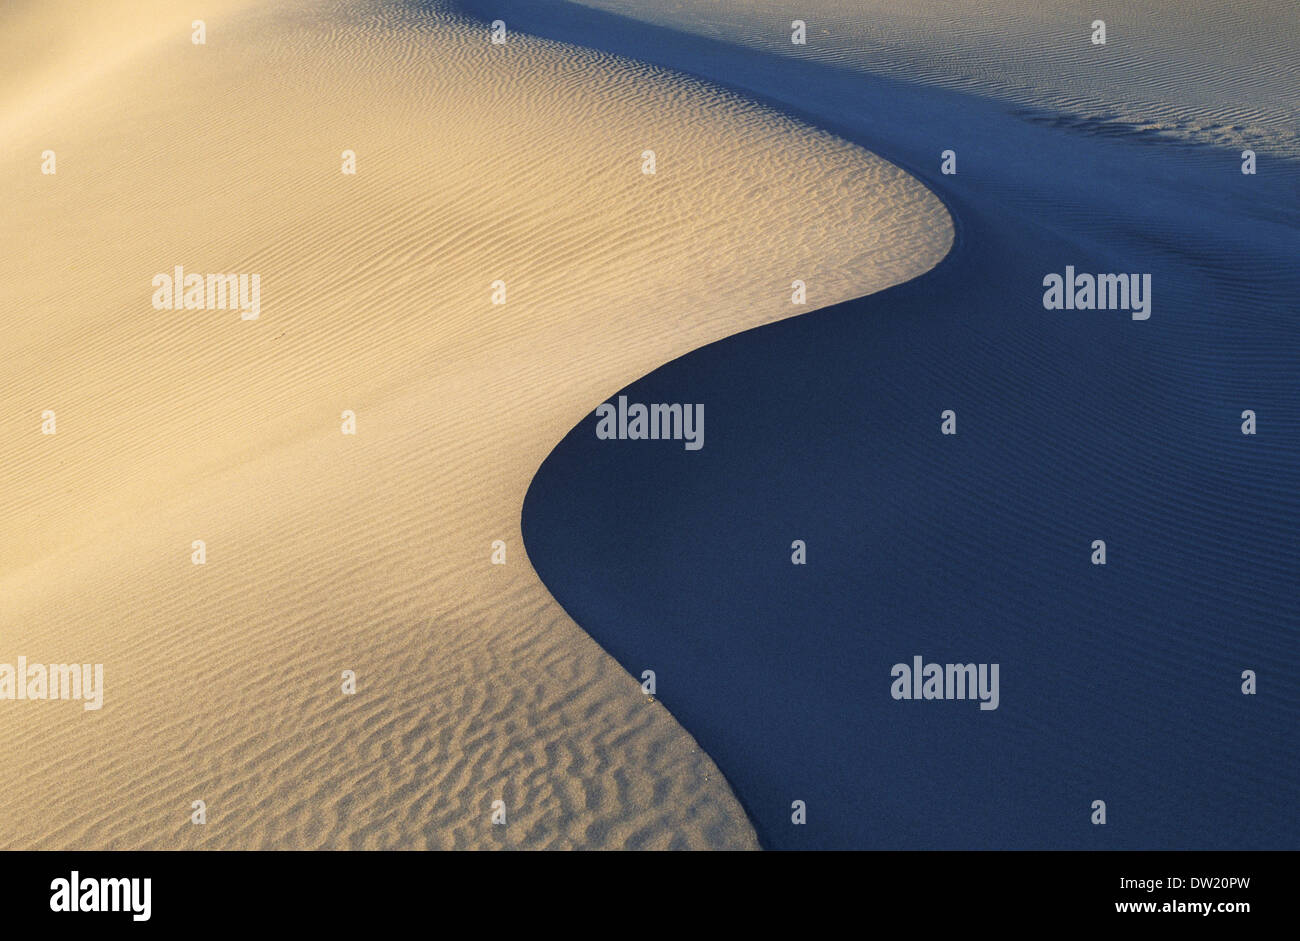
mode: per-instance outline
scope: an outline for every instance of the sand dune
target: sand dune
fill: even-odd
[[[1247,0],[1229,5],[1213,0],[1120,0],[1089,8],[1067,0],[987,0],[898,2],[894,0],[805,0],[792,9],[740,0],[676,0],[673,4],[640,0],[574,0],[584,6],[763,51],[814,60],[846,69],[970,91],[1022,107],[1025,119],[1058,122],[1060,126],[1256,150],[1300,158],[1300,138],[1294,119],[1300,82],[1300,61],[1294,52],[1300,14],[1292,0]],[[802,18],[808,31],[805,46],[790,43],[791,21]],[[1091,43],[1093,21],[1106,23],[1106,44]]]
[[[810,849],[1288,849],[1300,844],[1300,693],[1288,683],[1266,698],[1242,694],[1243,670],[1288,677],[1300,653],[1297,619],[1300,417],[1294,386],[1300,367],[1294,309],[1300,286],[1296,162],[1261,155],[1257,175],[1242,173],[1240,150],[1040,109],[1080,62],[1062,47],[1060,76],[1045,75],[1020,108],[990,81],[988,96],[945,80],[905,81],[847,67],[821,40],[803,56],[756,55],[754,47],[782,41],[784,11],[756,25],[735,4],[683,1],[601,16],[600,40],[612,51],[714,77],[829,126],[914,171],[946,201],[960,235],[940,267],[891,290],[725,339],[674,361],[622,390],[635,402],[687,385],[717,413],[736,416],[687,475],[671,450],[607,448],[579,424],[539,469],[525,502],[524,533],[535,568],[568,611],[624,664],[671,663],[677,684],[663,698],[728,776],[766,847]],[[1002,695],[997,710],[893,699],[892,666],[945,651],[967,663],[1001,663]],[[1224,36],[1225,68],[1206,52],[1225,22],[1188,3],[1186,59],[1168,57],[1169,78],[1204,73],[1263,88],[1275,102],[1300,99],[1277,60]],[[1149,272],[1157,300],[1149,321],[1134,321],[1124,309],[1053,311],[1043,305],[1043,275],[1069,263],[1094,272]],[[937,5],[908,41],[935,50],[969,41],[967,4]],[[999,3],[1006,31],[988,30],[992,54],[1032,53],[1030,4]],[[553,39],[577,35],[575,5],[535,0],[509,10]],[[1197,122],[1232,103],[1232,88],[1219,81]],[[653,499],[626,507],[613,483],[631,479]],[[1103,537],[1113,553],[1105,569],[1087,557],[1091,539]],[[806,568],[780,552],[796,534],[809,548]],[[962,416],[959,437],[940,434],[941,409]],[[1088,819],[1093,799],[1104,799],[1112,815],[1106,827]],[[942,146],[959,150],[960,173],[940,171]],[[1117,111],[1130,114],[1123,77],[1112,70]],[[1268,436],[1238,425],[1254,414],[1271,416]],[[734,15],[725,36],[706,29],[707,16]],[[1160,50],[1146,27],[1128,52]],[[806,801],[806,825],[791,825],[791,800]],[[673,552],[681,532],[707,534]],[[816,2],[794,13],[816,23]]]
[[[947,212],[921,184],[860,148],[693,79],[592,51],[516,35],[492,47],[484,26],[433,4],[288,2],[269,8],[205,3],[208,44],[190,44],[190,18],[110,3],[73,27],[76,3],[17,4],[5,68],[29,77],[0,100],[5,319],[0,412],[0,661],[103,662],[106,700],[98,713],[64,702],[0,702],[7,757],[0,797],[0,847],[754,847],[754,834],[725,781],[686,732],[560,610],[528,566],[518,528],[527,482],[553,445],[604,396],[661,363],[721,336],[913,278],[943,257],[953,236]],[[178,264],[190,272],[259,273],[262,311],[255,322],[229,310],[154,310],[151,279]],[[791,307],[791,279],[808,282],[809,308]],[[33,36],[70,34],[59,59]],[[504,799],[510,825],[490,826],[489,807]],[[356,411],[358,435],[339,434],[343,409]],[[341,671],[357,671],[357,695],[340,693]],[[57,175],[39,173],[43,150],[57,151]],[[495,539],[508,544],[505,567],[488,563]],[[205,827],[188,822],[195,799],[209,806]],[[57,435],[39,434],[44,410],[56,411]],[[507,304],[489,302],[494,279],[507,282]],[[190,563],[194,539],[206,540],[207,564]],[[658,173],[640,173],[643,150],[656,151]],[[357,175],[339,172],[345,149],[357,153]]]

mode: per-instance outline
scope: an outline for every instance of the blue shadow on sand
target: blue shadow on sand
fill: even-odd
[[[1235,849],[1300,847],[1300,603],[1300,325],[1300,233],[1295,164],[1261,155],[1258,176],[1242,176],[1238,154],[1137,133],[1091,133],[1087,122],[1027,119],[1027,109],[693,37],[564,3],[471,2],[471,11],[540,34],[699,74],[851,139],[921,178],[948,206],[958,233],[951,254],[926,275],[882,292],[740,334],[690,353],[619,390],[632,401],[705,403],[705,448],[693,453],[676,442],[598,440],[588,413],[536,472],[521,513],[526,549],[536,571],[569,614],[634,675],[656,670],[659,697],[723,770],[767,848]],[[1042,278],[1068,266],[1087,272],[1151,272],[1152,318],[1137,323],[1124,311],[1045,311]],[[1000,708],[982,712],[975,701],[895,701],[890,694],[892,664],[925,661],[1000,664]],[[959,175],[939,176],[939,151],[958,150]],[[958,435],[940,435],[942,410],[956,411]],[[1090,564],[1092,540],[1106,540],[1108,564]],[[1257,671],[1259,694],[1242,695],[1242,671]],[[791,565],[792,540],[807,542],[808,564]],[[1259,434],[1241,434],[1242,410],[1258,415]],[[1091,825],[1092,801],[1106,801],[1107,825]],[[791,824],[794,800],[807,803],[807,824]]]

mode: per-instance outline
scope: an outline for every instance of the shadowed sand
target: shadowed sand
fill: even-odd
[[[0,788],[0,847],[754,847],[754,833],[723,778],[687,733],[562,612],[533,573],[522,550],[518,515],[529,480],[552,446],[597,402],[632,378],[705,343],[792,314],[790,280],[804,279],[814,308],[912,279],[941,260],[952,240],[952,223],[940,202],[910,176],[854,145],[691,77],[517,33],[504,48],[488,45],[486,27],[431,5],[284,2],[267,7],[205,3],[207,45],[190,44],[190,13],[101,3],[88,21],[74,3],[11,3],[3,13],[8,91],[0,103],[5,318],[0,411],[0,661],[103,662],[106,704],[0,702],[6,761]],[[250,323],[228,310],[153,310],[151,278],[178,265],[190,272],[260,273],[261,319]],[[507,802],[509,826],[488,824],[493,800]],[[494,539],[508,543],[508,565],[488,564]],[[356,410],[358,435],[339,434],[342,410]],[[341,671],[357,671],[357,695],[340,694]],[[357,176],[339,173],[344,149],[357,152]],[[57,151],[57,175],[39,173],[43,150]],[[57,435],[39,434],[43,410],[57,412]],[[208,824],[189,824],[195,799],[208,803]],[[494,279],[507,282],[507,304],[488,302]],[[207,541],[207,565],[190,563],[194,539]],[[657,152],[657,175],[640,173],[643,150]]]
[[[508,18],[556,39],[595,34],[608,50],[719,79],[834,129],[915,173],[950,207],[957,233],[953,251],[929,273],[878,293],[733,336],[664,365],[621,390],[632,401],[705,401],[710,417],[708,444],[696,455],[652,441],[598,441],[589,415],[548,456],[528,491],[522,524],[531,560],[561,603],[620,663],[658,667],[660,697],[721,767],[766,847],[884,849],[1291,849],[1300,844],[1300,691],[1290,680],[1300,656],[1300,401],[1295,299],[1300,296],[1300,172],[1284,125],[1300,101],[1294,58],[1278,58],[1275,37],[1294,35],[1295,5],[1248,2],[1219,17],[1197,3],[1149,2],[1067,13],[1057,3],[894,4],[904,14],[838,18],[803,54],[777,54],[789,28],[785,14],[748,17],[748,4],[683,1],[672,8],[596,0],[653,23],[563,2],[499,0]],[[1149,320],[1133,320],[1128,310],[1044,309],[1044,276],[1072,266],[1087,272],[1144,272],[1153,282]],[[1000,665],[1000,704],[893,697],[894,666],[923,662]],[[991,78],[974,94],[957,72],[1002,61],[1009,75],[1034,74],[1033,89],[1012,92]],[[897,48],[926,50],[912,62],[845,52],[854,37],[884,29]],[[1062,92],[1110,89],[1113,118],[1063,111]],[[968,50],[979,17],[989,46],[944,66],[944,49]],[[1095,14],[1113,24],[1107,47],[1089,47],[1086,31]],[[1164,96],[1168,122],[1147,130],[1145,96]],[[1278,682],[1243,696],[1245,670]],[[830,4],[813,2],[798,10],[814,29]],[[940,173],[943,149],[955,149],[957,175]],[[791,565],[793,539],[806,541],[807,565]],[[1244,147],[1258,151],[1257,173],[1242,173]],[[806,802],[807,823],[792,826],[792,801]],[[1094,539],[1107,542],[1107,565],[1093,564]],[[1094,800],[1108,804],[1107,825],[1092,823]],[[957,435],[941,434],[944,410],[954,410]],[[1261,419],[1255,434],[1242,434],[1246,412]],[[1228,119],[1241,127],[1201,134]]]
[[[671,3],[639,0],[540,0],[530,5],[548,18],[556,4],[620,14],[688,35],[739,44],[749,49],[834,66],[853,72],[908,80],[965,91],[1020,107],[1020,117],[1089,133],[1263,150],[1300,159],[1300,136],[1294,118],[1300,63],[1294,51],[1300,16],[1292,0],[1246,0],[1228,5],[1216,0],[1112,0],[1092,10],[1070,0],[853,0],[803,0],[793,7],[740,0],[675,0]],[[466,0],[471,6],[521,12],[511,0]],[[806,24],[806,44],[791,43],[791,21],[797,18]],[[1106,43],[1093,44],[1095,20],[1105,23]],[[738,79],[746,85],[758,70],[751,65]]]

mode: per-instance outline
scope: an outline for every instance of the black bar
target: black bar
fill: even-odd
[[[189,927],[275,927],[332,930],[348,925],[397,927],[416,918],[428,933],[452,932],[463,917],[489,917],[494,927],[517,921],[533,933],[586,925],[589,930],[668,930],[668,926],[702,919],[761,924],[778,913],[813,923],[828,915],[841,915],[883,926],[894,918],[917,924],[1012,925],[1092,924],[1187,927],[1195,922],[1230,931],[1257,916],[1275,920],[1293,912],[1296,854],[1249,852],[975,852],[550,854],[351,852],[29,852],[1,854],[0,906],[7,928],[30,923],[55,929],[170,930]],[[137,894],[121,895],[120,911],[54,911],[63,879],[70,893],[75,870],[82,899],[97,904],[103,878],[149,879],[148,918],[143,920],[143,881]],[[1129,903],[1155,906],[1151,911],[1118,910]],[[1209,915],[1177,906],[1216,906]],[[1245,904],[1244,910],[1222,911],[1217,906]],[[87,880],[97,881],[86,897]]]

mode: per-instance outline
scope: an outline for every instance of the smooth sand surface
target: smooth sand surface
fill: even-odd
[[[755,834],[721,774],[685,731],[561,611],[528,565],[518,528],[530,477],[557,441],[611,392],[669,359],[739,330],[904,282],[938,263],[953,239],[947,211],[921,184],[863,149],[697,80],[593,51],[518,36],[492,47],[485,26],[429,4],[205,3],[201,14],[104,3],[86,20],[78,3],[9,3],[0,162],[8,193],[0,228],[5,329],[0,369],[0,660],[104,663],[105,704],[97,713],[70,702],[0,702],[6,757],[0,790],[0,846],[8,848],[755,847]],[[261,319],[244,323],[233,310],[154,310],[151,278],[178,265],[190,272],[260,273]],[[790,305],[791,279],[808,282],[808,308]],[[207,45],[190,43],[190,19],[206,18]],[[357,436],[339,434],[342,410],[357,412]],[[508,826],[488,822],[495,799],[506,801]],[[192,800],[208,804],[208,824],[190,824]],[[57,175],[40,174],[43,150],[57,151]],[[344,149],[357,152],[357,176],[339,172]],[[493,280],[507,281],[507,304],[489,303]],[[341,671],[357,671],[357,694],[341,694]],[[495,539],[507,543],[508,564],[489,564]],[[39,433],[45,409],[57,412],[57,435]],[[657,152],[657,175],[640,173],[643,150]],[[207,564],[190,563],[194,539],[207,541]]]

